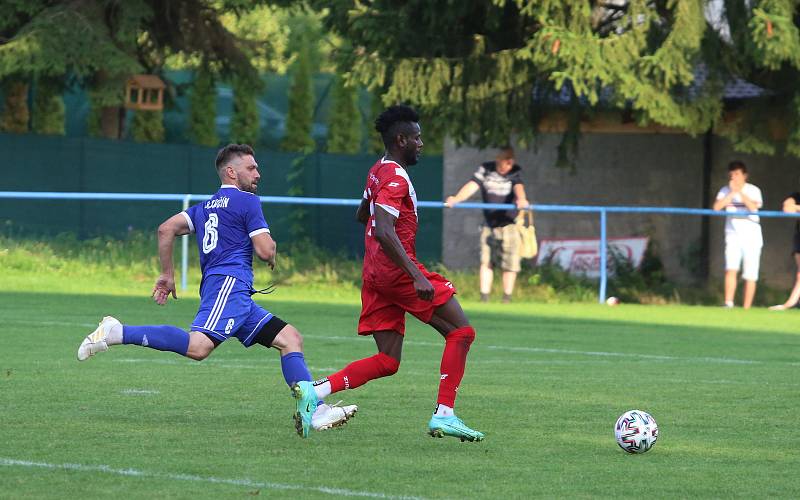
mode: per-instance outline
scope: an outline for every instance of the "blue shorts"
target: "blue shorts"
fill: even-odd
[[[233,277],[224,275],[210,275],[203,278],[200,291],[201,300],[198,312],[191,326],[191,330],[201,332],[221,342],[233,337],[237,338],[245,347],[251,346],[256,336],[275,315],[257,305],[252,299],[250,285]]]

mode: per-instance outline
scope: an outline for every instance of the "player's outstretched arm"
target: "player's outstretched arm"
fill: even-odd
[[[164,305],[170,295],[177,299],[174,277],[174,267],[172,257],[175,237],[190,233],[190,227],[185,217],[181,214],[176,214],[165,221],[160,225],[157,231],[158,241],[158,250],[161,267],[161,274],[156,281],[152,295],[154,300],[160,305]]]
[[[469,180],[456,194],[457,195],[447,197],[445,201],[446,206],[451,207],[459,203],[464,201],[469,198],[474,194],[480,189],[480,185],[473,180]]]
[[[267,263],[270,268],[274,270],[276,261],[276,242],[271,237],[269,233],[264,232],[254,235],[251,239],[256,256],[261,260]]]
[[[433,300],[434,292],[434,288],[416,265],[411,260],[402,245],[396,233],[395,228],[396,218],[378,204],[375,208],[375,236],[384,252],[390,257],[392,261],[414,280],[414,286],[420,299],[429,301]]]

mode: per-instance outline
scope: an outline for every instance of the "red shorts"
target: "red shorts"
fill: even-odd
[[[432,301],[425,301],[419,298],[413,285],[413,280],[405,274],[399,280],[392,283],[386,283],[364,282],[361,291],[362,307],[358,328],[359,335],[369,335],[376,331],[385,331],[392,330],[404,335],[405,327],[405,312],[411,313],[424,323],[428,323],[433,315],[435,309],[447,303],[456,292],[452,283],[439,274],[431,272],[420,266],[421,271],[434,287],[434,297]]]

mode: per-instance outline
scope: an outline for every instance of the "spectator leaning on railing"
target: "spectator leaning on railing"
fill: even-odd
[[[517,274],[520,270],[520,234],[514,222],[517,215],[517,210],[484,210],[485,224],[482,229],[480,241],[480,297],[483,302],[488,301],[493,281],[493,270],[497,267],[502,268],[503,302],[510,302]],[[454,195],[446,198],[445,203],[450,207],[464,201],[480,190],[484,203],[515,204],[518,210],[529,206],[521,174],[521,167],[515,163],[513,147],[505,146],[498,152],[495,161],[486,162],[479,166],[471,179]]]
[[[746,310],[751,307],[755,293],[763,241],[759,217],[755,215],[734,215],[738,212],[757,212],[763,205],[761,189],[747,182],[748,174],[746,165],[740,161],[732,161],[728,167],[729,183],[720,189],[712,208],[717,211],[724,210],[732,214],[726,218],[725,231],[725,261],[724,306],[730,308],[734,306],[734,297],[737,286],[737,273],[742,267],[742,277],[745,282],[743,306]]]

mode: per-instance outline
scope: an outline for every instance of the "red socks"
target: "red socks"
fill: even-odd
[[[400,362],[393,358],[383,353],[379,352],[378,354],[351,363],[341,370],[327,377],[328,380],[331,384],[331,392],[334,393],[346,389],[353,389],[362,385],[371,380],[395,374],[398,370]]]
[[[446,340],[440,368],[441,375],[437,403],[453,408],[458,387],[463,377],[465,369],[467,355],[471,344],[475,337],[475,330],[470,326],[466,326],[452,331],[446,336]]]
[[[440,382],[437,403],[453,408],[458,388],[464,374],[467,355],[475,336],[475,331],[470,325],[452,331],[447,335],[440,367]],[[331,384],[332,393],[361,386],[371,380],[395,374],[399,368],[400,362],[386,354],[380,353],[351,363],[341,370],[327,377],[327,381]]]

